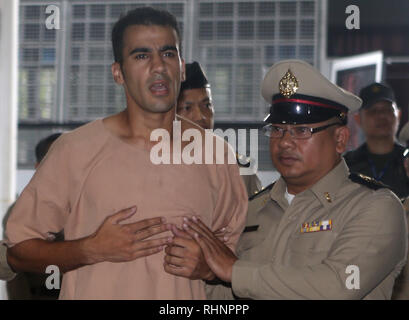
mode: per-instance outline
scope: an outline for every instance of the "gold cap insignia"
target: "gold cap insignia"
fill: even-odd
[[[295,76],[291,73],[290,69],[289,69],[280,81],[279,84],[279,90],[281,94],[287,98],[291,97],[292,95],[296,93],[299,87],[299,86],[298,82]]]

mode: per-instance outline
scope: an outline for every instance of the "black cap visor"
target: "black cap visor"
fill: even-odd
[[[273,99],[273,104],[270,108],[270,113],[264,120],[265,122],[270,123],[293,124],[303,124],[316,123],[324,121],[334,117],[340,118],[344,123],[345,121],[348,110],[346,107],[331,101],[302,95],[293,96],[288,99],[281,96],[277,97],[277,94]]]

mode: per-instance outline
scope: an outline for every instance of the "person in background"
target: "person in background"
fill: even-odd
[[[391,188],[391,190],[397,194],[399,198],[406,198],[409,194],[409,179],[405,172],[403,152],[405,148],[396,142],[396,135],[398,128],[400,117],[400,111],[397,106],[395,96],[391,88],[381,83],[374,83],[360,90],[360,97],[364,101],[355,119],[364,132],[366,140],[365,143],[355,150],[347,152],[344,156],[345,160],[351,171],[363,174],[383,183]]]
[[[182,82],[177,107],[177,113],[181,116],[197,124],[205,129],[214,129],[214,107],[212,98],[211,87],[205,74],[205,73],[198,62],[195,61],[186,65],[186,79]],[[247,190],[249,196],[253,195],[261,190],[261,183],[256,174],[247,175],[241,175]],[[250,160],[244,156],[237,154],[237,162],[240,167],[250,167]]]
[[[407,177],[409,177],[409,122],[407,122],[402,128],[399,134],[399,138],[398,139],[401,144],[406,147],[406,148],[403,153],[404,161],[404,166]]]
[[[392,296],[392,300],[409,300],[409,263],[406,264],[399,276],[396,280]],[[407,122],[400,131],[398,138],[399,142],[406,148],[403,154],[404,158],[404,166],[406,174],[409,178],[409,122]],[[402,200],[405,211],[409,229],[409,196]]]
[[[24,272],[16,275],[10,268],[7,263],[6,259],[0,258],[0,263],[2,270],[11,276],[5,278],[1,277],[4,280],[9,280],[6,286],[9,300],[44,300],[57,299],[59,294],[59,289],[47,290],[45,286],[46,275],[37,273]],[[35,157],[36,161],[33,168],[37,169],[53,143],[59,138],[62,133],[54,133],[40,140],[35,147]],[[5,230],[8,218],[14,206],[14,202],[9,208],[3,219],[3,230]],[[63,231],[56,234],[56,241],[63,240]],[[3,244],[0,249],[5,252],[0,253],[1,256],[5,255],[7,249]]]

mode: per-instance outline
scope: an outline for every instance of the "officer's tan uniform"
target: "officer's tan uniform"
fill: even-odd
[[[343,159],[336,167],[311,188],[295,196],[290,206],[284,196],[286,191],[285,181],[280,178],[269,190],[261,192],[250,201],[246,227],[239,241],[237,251],[239,259],[233,266],[232,289],[220,285],[216,287],[208,286],[208,296],[213,299],[231,299],[235,295],[240,298],[267,299],[390,299],[394,282],[405,263],[407,246],[407,232],[406,221],[401,203],[393,193],[386,189],[373,190],[365,186],[351,181],[348,177],[349,171]],[[347,273],[347,267],[355,264],[359,269],[359,289],[347,289],[347,278],[353,275]],[[321,222],[323,228],[332,230],[308,232],[308,226],[302,231],[303,223]]]
[[[0,280],[4,280],[8,281],[14,278],[16,274],[12,271],[8,265],[7,260],[6,253],[7,255],[7,248],[4,244],[3,241],[0,241]]]
[[[244,183],[249,197],[250,197],[257,193],[262,189],[261,182],[255,173],[248,175],[241,174],[242,179]],[[242,155],[236,154],[237,162],[237,163],[241,171],[241,168],[249,168],[251,164],[251,162],[250,164],[251,159]]]
[[[245,185],[249,197],[261,190],[261,183],[259,179],[256,174],[251,174],[253,175],[241,175],[243,181]]]

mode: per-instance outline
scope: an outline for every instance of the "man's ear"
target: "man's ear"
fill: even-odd
[[[345,125],[335,128],[335,134],[336,152],[339,154],[341,154],[345,152],[349,139],[350,133],[349,129],[347,125]]]
[[[114,62],[111,66],[111,70],[113,77],[114,80],[117,84],[122,85],[124,82],[123,76],[120,64],[118,62]]]

